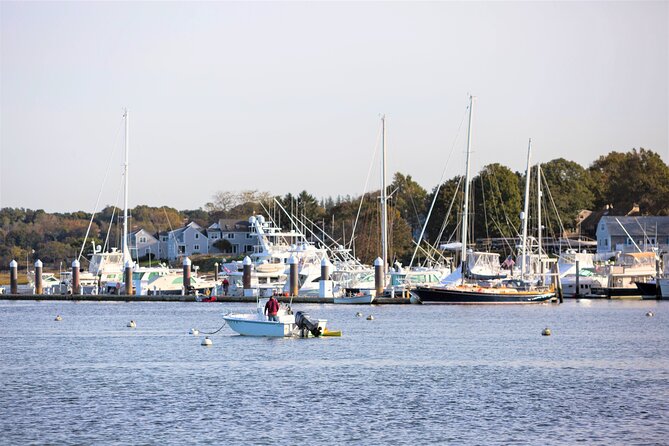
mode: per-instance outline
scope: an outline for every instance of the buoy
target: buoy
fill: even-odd
[[[213,343],[211,339],[207,336],[202,342],[201,345],[204,346],[209,346],[213,345]]]
[[[199,330],[195,329],[196,328],[191,328],[189,333],[192,335],[197,335],[199,334]]]
[[[542,332],[542,335],[545,336],[550,336],[551,334],[551,330],[549,328],[545,328]]]
[[[54,320],[57,321],[62,321],[62,317],[59,315],[57,315]]]
[[[360,312],[357,312],[356,315],[356,317],[361,317],[364,315]]]
[[[374,319],[373,315],[370,315],[365,319],[370,320],[374,320]]]
[[[650,311],[646,313],[646,316],[649,317],[653,317],[654,315],[654,313]]]
[[[128,328],[136,328],[136,324],[134,320],[131,320],[127,325]]]

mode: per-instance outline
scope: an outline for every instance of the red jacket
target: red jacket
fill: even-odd
[[[266,304],[265,307],[265,311],[266,311],[268,315],[276,315],[279,309],[279,302],[274,298],[270,298]]]

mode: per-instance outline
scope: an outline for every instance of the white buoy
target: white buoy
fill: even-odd
[[[189,332],[192,335],[197,335],[199,334],[199,330],[195,329],[196,328],[191,328]]]
[[[356,315],[356,317],[361,317],[364,315],[360,312],[357,312]]]
[[[131,320],[127,325],[128,328],[136,328],[136,322],[133,320]]]
[[[370,315],[365,319],[370,320],[374,320],[374,319],[373,315]]]
[[[201,345],[204,346],[212,346],[213,344],[212,340],[207,336],[202,342]]]
[[[57,315],[54,320],[57,321],[62,321],[62,317],[59,315]]]
[[[653,317],[654,315],[654,313],[650,311],[646,313],[646,316],[649,317]]]

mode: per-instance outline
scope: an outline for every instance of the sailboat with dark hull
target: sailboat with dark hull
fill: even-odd
[[[444,304],[521,304],[540,303],[548,301],[555,297],[555,291],[553,286],[546,286],[534,283],[526,279],[525,268],[528,258],[526,252],[529,176],[530,172],[529,168],[531,141],[528,149],[527,180],[525,206],[522,216],[524,225],[523,230],[522,251],[521,258],[522,266],[520,278],[502,278],[499,269],[499,259],[497,254],[476,252],[467,249],[468,203],[470,180],[470,161],[472,130],[473,97],[470,96],[464,195],[464,201],[461,226],[461,268],[436,286],[420,286],[410,290],[412,297],[423,303]],[[483,268],[475,271],[471,265],[475,267],[481,263]]]

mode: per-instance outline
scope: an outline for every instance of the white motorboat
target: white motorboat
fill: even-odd
[[[318,338],[325,331],[327,320],[321,319],[311,319],[308,314],[301,312],[293,313],[290,307],[281,306],[277,315],[279,320],[277,321],[270,321],[264,314],[264,303],[259,300],[255,313],[231,313],[224,315],[224,319],[232,330],[243,336],[270,337],[284,337],[299,336],[306,337],[310,335]]]
[[[334,304],[370,304],[374,302],[375,296],[371,293],[359,293],[358,295],[337,297],[334,298]]]

